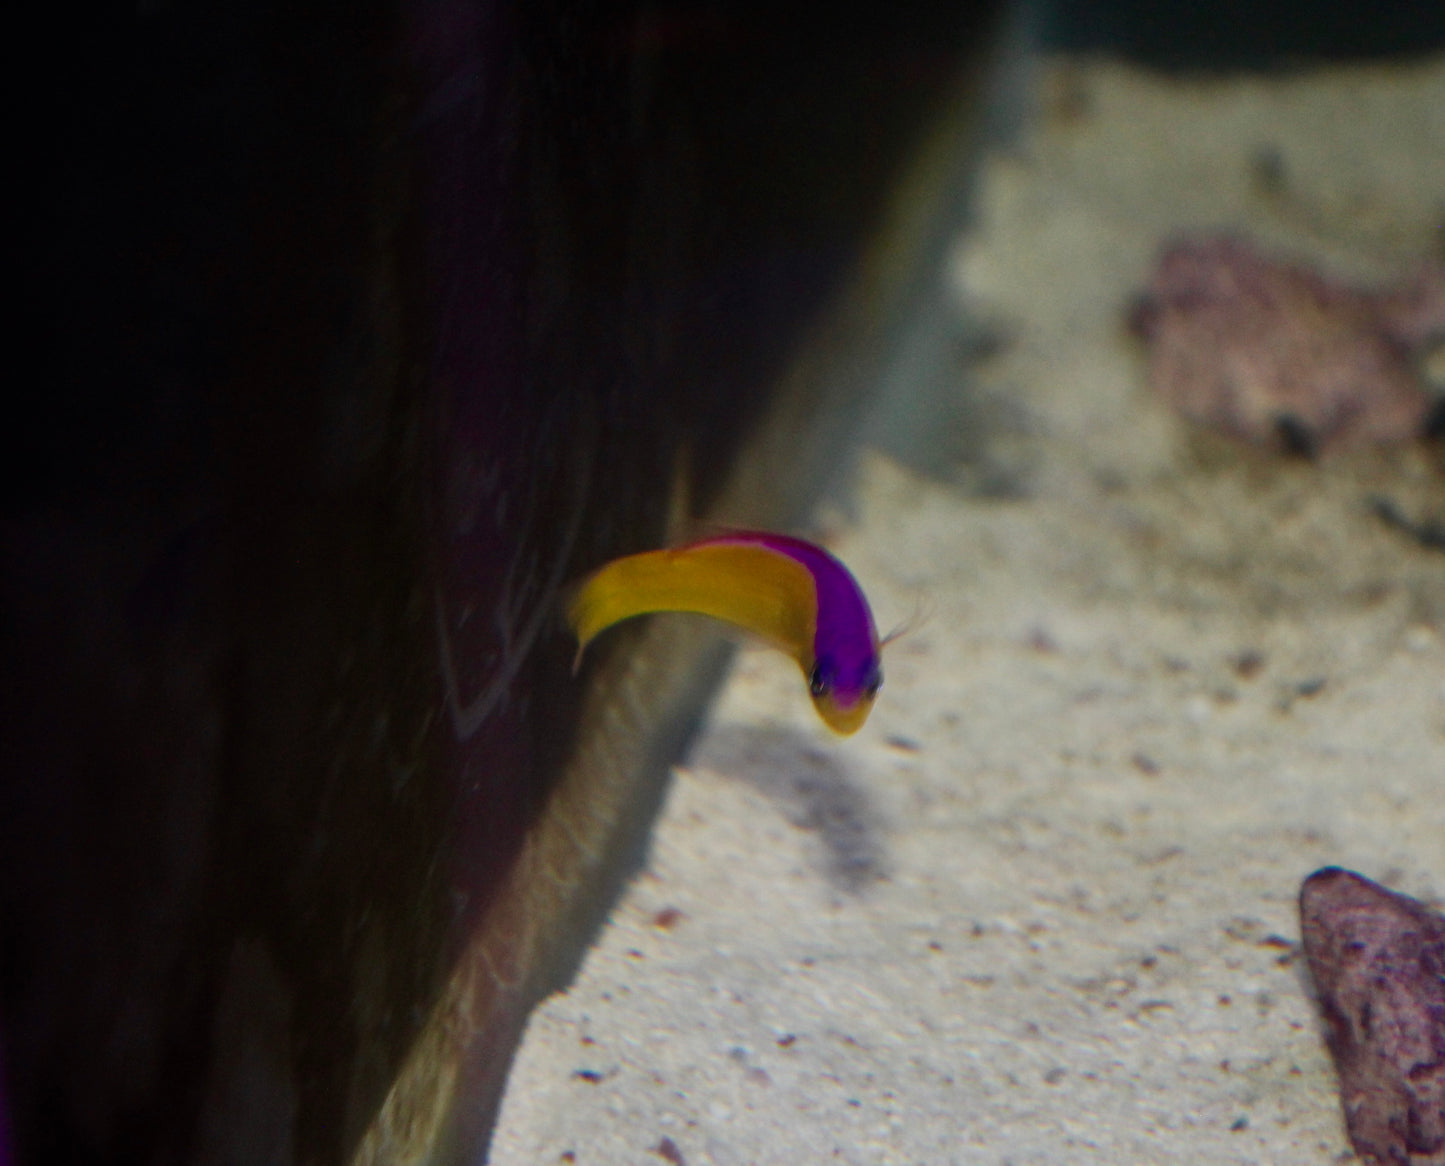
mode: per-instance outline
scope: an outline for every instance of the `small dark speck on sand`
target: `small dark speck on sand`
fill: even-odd
[[[685,918],[685,913],[676,907],[668,906],[657,911],[652,918],[652,926],[665,931],[671,930]]]
[[[1279,197],[1286,191],[1288,184],[1288,172],[1284,152],[1277,144],[1267,143],[1259,146],[1251,153],[1248,164],[1252,183],[1257,193],[1265,197]]]
[[[1356,1152],[1370,1166],[1445,1166],[1445,917],[1404,895],[1389,890],[1353,872],[1331,867],[1314,872],[1302,885],[1300,899],[1303,946],[1337,1072],[1348,1131]]]
[[[1445,521],[1437,518],[1426,518],[1419,521],[1412,520],[1389,498],[1378,495],[1369,498],[1370,509],[1382,522],[1412,538],[1424,549],[1445,552]]]
[[[1235,674],[1241,679],[1253,679],[1263,670],[1265,659],[1262,653],[1256,650],[1250,649],[1242,652],[1235,658],[1233,663]]]
[[[1059,646],[1048,630],[1041,627],[1035,627],[1029,633],[1026,642],[1028,647],[1034,651],[1043,654],[1055,654],[1059,652]]]
[[[1154,776],[1160,774],[1160,765],[1152,757],[1142,752],[1135,752],[1130,760],[1137,771],[1146,776]]]
[[[652,1152],[674,1166],[685,1166],[685,1158],[671,1137],[663,1136]]]

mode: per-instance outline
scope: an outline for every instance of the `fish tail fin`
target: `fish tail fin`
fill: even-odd
[[[647,560],[647,554],[615,560],[565,588],[562,594],[562,609],[567,623],[579,642],[574,663],[574,672],[579,669],[582,657],[591,641],[614,624],[655,609],[637,587],[629,585],[631,577],[639,573],[640,560]]]
[[[571,673],[575,676],[579,673],[586,649],[597,631],[585,636],[583,599],[585,589],[592,578],[588,576],[564,585],[558,593],[557,608],[560,619],[570,633],[577,638],[577,646],[572,660]]]

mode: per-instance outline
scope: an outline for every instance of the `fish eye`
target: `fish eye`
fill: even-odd
[[[881,671],[873,674],[868,683],[865,689],[866,697],[871,700],[875,698],[881,688],[883,681],[883,677]]]
[[[813,698],[822,698],[828,695],[832,690],[831,680],[825,672],[823,664],[820,662],[814,666],[809,676],[809,691]]]

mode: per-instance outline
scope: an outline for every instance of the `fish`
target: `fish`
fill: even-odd
[[[825,724],[840,736],[853,735],[866,721],[883,682],[880,641],[867,599],[850,571],[828,551],[806,540],[771,532],[735,531],[676,547],[639,553],[613,560],[591,574],[574,589],[566,604],[567,620],[578,640],[577,665],[589,644],[604,631],[629,618],[659,612],[685,612],[705,615],[744,629],[795,659],[803,672],[814,707]]]

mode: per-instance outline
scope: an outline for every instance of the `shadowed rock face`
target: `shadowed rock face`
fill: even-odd
[[[1303,885],[1300,899],[1304,948],[1328,1029],[1327,1034],[1340,1079],[1341,1097],[1350,1136],[1357,1152],[1368,1162],[1405,1166],[1441,1166],[1445,1161],[1445,919],[1420,903],[1343,869],[1326,868],[1310,876]]]
[[[681,465],[695,512],[772,524],[794,518],[847,416],[836,368],[866,369],[901,283],[880,290],[838,333],[840,360],[798,377],[798,350],[828,314],[879,224],[892,181],[994,5],[930,5],[857,14],[819,5],[684,8],[449,0],[289,5],[239,1],[224,6],[146,5],[108,23],[58,17],[31,44],[45,71],[26,300],[17,330],[37,343],[39,373],[5,432],[0,687],[0,1039],[13,1138],[27,1160],[336,1162],[391,1152],[368,1134],[388,1097],[443,1108],[454,1087],[473,1099],[440,1153],[481,1145],[526,1007],[560,975],[616,876],[614,858],[643,833],[680,727],[706,691],[703,644],[678,646],[663,669],[625,635],[580,683],[554,611],[561,584],[608,557],[661,542]],[[579,765],[636,791],[599,808],[594,787],[564,782]],[[787,452],[737,488],[739,457],[763,443]],[[415,1060],[433,1033],[464,1034],[465,1050]],[[394,1090],[403,1064],[420,1064],[404,1096]]]

